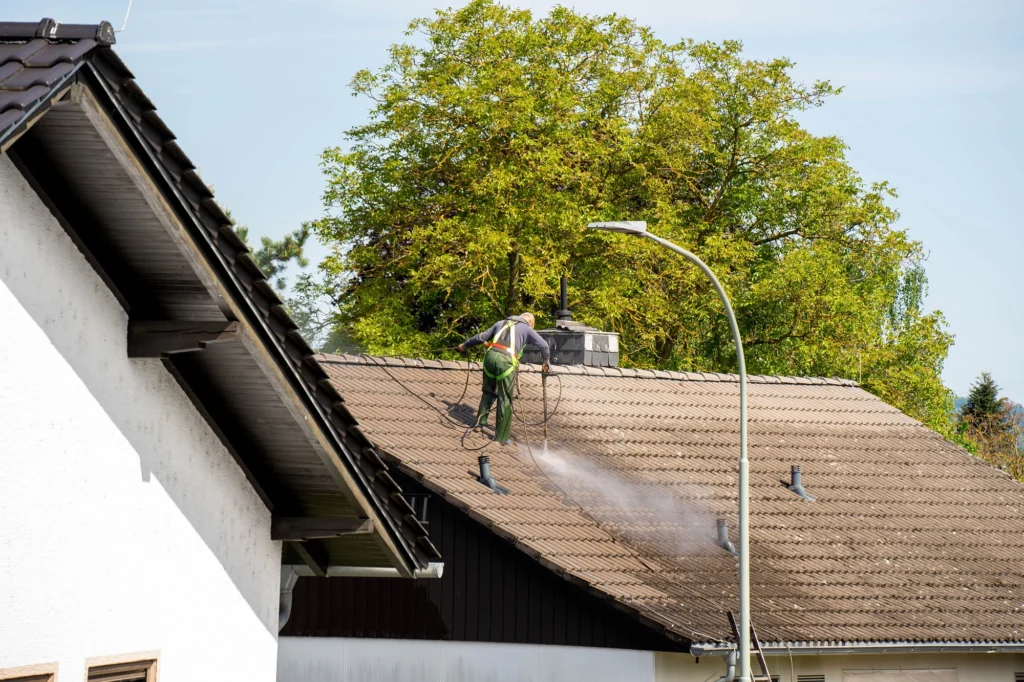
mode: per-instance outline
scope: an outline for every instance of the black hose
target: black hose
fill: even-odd
[[[451,406],[443,410],[438,407],[410,388],[406,383],[390,372],[387,366],[378,361],[376,357],[369,355],[363,354],[359,357],[364,357],[377,367],[412,396],[439,414],[441,418],[441,424],[447,428],[458,429],[464,428],[464,422],[458,422],[451,417],[451,410],[461,405],[468,392],[472,368],[468,367],[462,370],[466,373],[466,380],[461,395]],[[546,431],[547,422],[557,413],[562,397],[562,386],[561,377],[557,375],[558,383],[558,395],[553,409],[539,422],[528,422],[516,407],[516,400],[512,401],[512,412],[527,429],[527,446],[529,449],[528,436],[528,426],[544,426]],[[479,427],[482,419],[490,414],[493,403],[483,415],[478,415],[476,423],[464,429],[460,440],[460,444],[463,449],[474,452],[484,449],[496,440],[496,431],[487,442],[477,448],[466,445],[465,441],[469,434]],[[517,363],[514,376],[516,391],[518,393],[519,364]],[[457,349],[458,346],[435,350],[440,350]],[[430,394],[436,398],[435,393]]]
[[[625,542],[606,529],[603,524],[565,491],[538,463],[530,445],[529,426],[546,425],[558,410],[562,396],[562,384],[560,376],[556,374],[559,384],[559,392],[554,409],[540,422],[530,423],[515,409],[515,401],[512,402],[512,411],[520,420],[524,427],[524,443],[534,466],[549,483],[565,498],[578,508],[581,513],[611,538],[617,541],[642,565],[653,573],[659,573],[644,558]],[[378,362],[373,356],[363,355],[405,390],[439,414],[450,425],[460,429],[464,425],[451,419],[450,410],[461,403],[468,391],[470,367],[466,367],[466,382],[463,392],[458,401],[446,410],[441,410],[423,398],[390,372],[385,365]],[[480,447],[470,447],[465,444],[465,439],[479,424],[482,418],[478,415],[477,424],[466,428],[460,439],[460,444],[466,451],[479,451],[491,445],[496,439],[496,433]],[[515,368],[514,381],[518,392],[519,364]],[[484,417],[490,413],[492,407],[488,407]]]

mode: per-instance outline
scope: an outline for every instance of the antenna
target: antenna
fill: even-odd
[[[128,19],[132,5],[133,0],[129,0],[127,9],[124,18],[121,28],[116,30],[115,33],[124,32]]]

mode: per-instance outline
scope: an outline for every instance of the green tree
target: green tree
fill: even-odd
[[[394,45],[383,69],[357,73],[352,91],[373,101],[369,121],[346,132],[347,148],[329,148],[323,154],[326,214],[313,227],[332,251],[322,265],[325,289],[334,297],[333,324],[371,352],[420,354],[449,345],[494,319],[530,307],[545,325],[554,309],[558,275],[570,275],[574,312],[583,321],[622,333],[625,365],[724,371],[735,369],[727,323],[714,292],[696,269],[649,243],[585,231],[582,225],[596,219],[646,219],[658,233],[697,252],[718,273],[737,308],[751,371],[772,374],[847,376],[946,434],[952,432],[952,396],[941,384],[940,371],[951,341],[941,314],[920,307],[926,289],[922,246],[894,227],[893,190],[886,183],[867,185],[846,162],[844,142],[835,137],[811,135],[796,117],[840,91],[826,81],[805,86],[792,80],[790,60],[745,60],[739,43],[665,43],[628,18],[585,16],[560,6],[541,18],[485,0],[475,0],[465,7],[411,22],[417,43]]]
[[[284,291],[287,287],[287,283],[283,275],[284,271],[293,260],[300,268],[308,267],[309,262],[304,253],[304,247],[311,233],[311,223],[303,223],[301,227],[287,234],[281,239],[274,239],[265,235],[261,238],[259,247],[252,250],[252,257],[270,281],[273,281],[276,288],[280,291]],[[248,234],[249,228],[245,225],[235,225],[235,232],[248,244]],[[234,224],[236,222],[229,210],[225,212]]]
[[[970,444],[976,455],[1024,482],[1024,413],[1019,405],[1004,397],[999,397],[999,387],[988,372],[983,372],[973,385],[959,415],[959,430]]]
[[[961,411],[961,418],[966,420],[975,419],[1002,419],[1005,415],[1005,406],[999,399],[999,388],[989,372],[983,372],[972,386],[970,390],[966,401]]]
[[[319,281],[309,273],[298,273],[295,284],[284,300],[293,319],[299,327],[306,341],[315,349],[327,352],[357,352],[358,348],[341,329],[333,327],[328,306],[333,302],[325,293]],[[252,250],[252,258],[279,291],[284,292],[289,288],[283,273],[292,262],[302,268],[308,267],[309,262],[303,250],[311,234],[311,223],[303,223],[300,228],[279,239],[263,236],[259,247]],[[249,231],[246,225],[239,226],[228,208],[225,212],[238,234],[247,244]]]

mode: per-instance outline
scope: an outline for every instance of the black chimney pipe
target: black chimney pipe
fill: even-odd
[[[555,315],[557,320],[572,320],[572,315],[568,308],[567,297],[567,277],[563,276],[560,279],[560,308]]]

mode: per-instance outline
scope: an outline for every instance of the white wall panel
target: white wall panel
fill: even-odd
[[[60,680],[82,680],[87,658],[138,652],[158,652],[161,682],[212,680],[271,681],[275,674],[280,545],[270,541],[270,515],[229,454],[158,359],[129,360],[126,351],[127,315],[7,156],[0,156],[0,669],[58,661]]]
[[[278,682],[562,682],[578,680],[586,682],[654,682],[654,656],[652,652],[580,647],[516,644],[339,638],[283,637],[280,641],[278,664]]]

